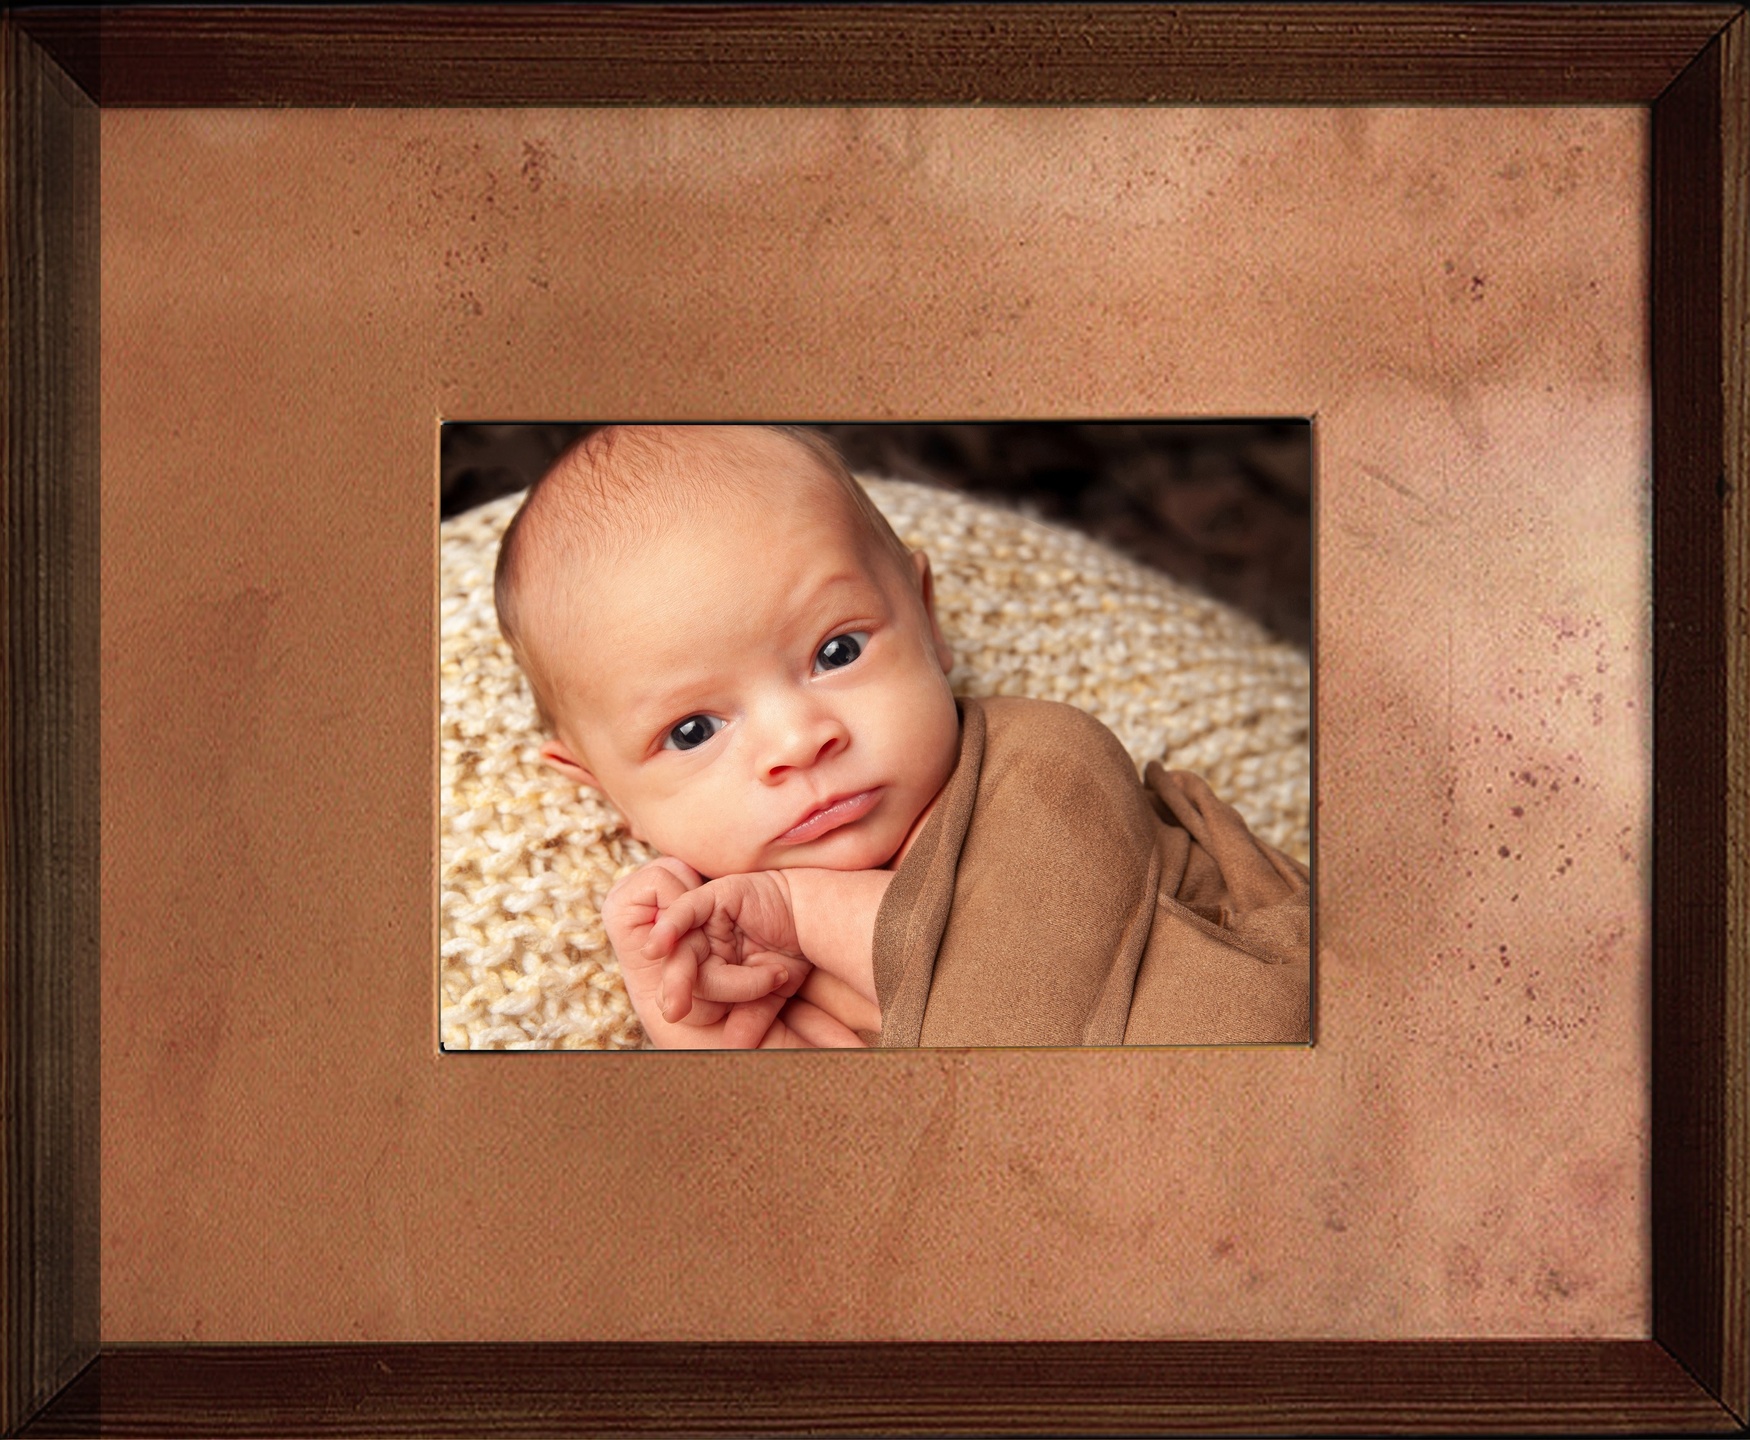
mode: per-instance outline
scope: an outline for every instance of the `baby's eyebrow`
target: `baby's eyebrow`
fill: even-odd
[[[847,570],[834,572],[824,577],[802,600],[799,608],[808,608],[819,602],[827,593],[836,588],[863,586],[868,586],[867,578],[860,571]]]
[[[698,676],[657,689],[653,689],[635,694],[627,704],[626,712],[640,729],[648,728],[669,718],[685,703],[688,697],[708,688],[711,683],[710,677]]]

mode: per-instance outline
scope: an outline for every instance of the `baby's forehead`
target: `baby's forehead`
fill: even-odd
[[[730,578],[767,578],[774,569],[807,569],[831,555],[833,567],[878,584],[883,575],[878,544],[854,506],[829,493],[801,496],[751,491],[733,496],[702,497],[647,524],[630,524],[604,534],[599,528],[581,544],[558,543],[540,546],[544,556],[528,576],[541,589],[560,583],[572,599],[649,585],[653,570],[663,574],[692,556],[717,555],[733,559]]]
[[[773,444],[750,444],[739,440],[714,447],[695,441],[665,449],[619,443],[604,459],[562,467],[545,481],[529,519],[556,552],[574,555],[587,550],[623,550],[629,542],[662,537],[670,529],[701,522],[729,525],[752,521],[767,529],[827,527],[844,535],[856,535],[863,526],[858,509],[837,477],[814,455],[784,437],[771,437]]]

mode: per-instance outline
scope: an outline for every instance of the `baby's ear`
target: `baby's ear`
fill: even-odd
[[[923,550],[912,551],[912,558],[918,581],[920,596],[930,625],[933,644],[938,660],[944,674],[950,673],[953,666],[953,657],[942,633],[936,614],[934,602],[933,577],[927,555]]]
[[[555,737],[543,743],[539,752],[543,760],[577,782],[599,790],[602,788],[593,773],[579,763],[561,739]]]

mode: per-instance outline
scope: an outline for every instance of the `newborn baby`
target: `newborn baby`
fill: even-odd
[[[1194,777],[1150,768],[1151,795],[1106,727],[1067,706],[1028,700],[955,701],[946,681],[953,660],[936,621],[929,560],[905,548],[825,439],[810,430],[745,426],[611,426],[587,435],[532,489],[501,542],[495,595],[502,632],[529,680],[548,738],[541,754],[569,777],[603,792],[661,857],[619,881],[602,912],[640,1023],[657,1047],[752,1048],[964,1043],[1195,1043],[1213,1040],[1306,1040],[1305,867],[1264,845]],[[1081,869],[1013,864],[1003,847],[1036,830],[1048,847],[1088,861]]]

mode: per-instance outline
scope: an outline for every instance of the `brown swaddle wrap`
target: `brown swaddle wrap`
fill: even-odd
[[[1309,1038],[1310,906],[1308,870],[1252,834],[1242,818],[1197,776],[1148,764],[1143,785],[1118,739],[1097,719],[1069,705],[1019,698],[961,699],[961,754],[933,812],[897,871],[877,914],[872,961],[883,1030],[862,1037],[881,1046],[1056,1046],[1307,1042]]]

